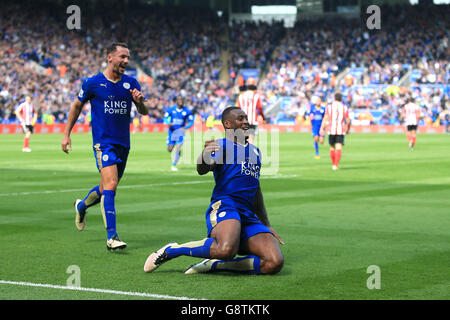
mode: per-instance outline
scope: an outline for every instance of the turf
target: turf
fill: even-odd
[[[200,259],[183,257],[170,261],[151,274],[143,273],[143,265],[149,253],[172,241],[183,242],[204,239],[206,230],[204,217],[213,185],[212,175],[197,176],[193,163],[181,163],[179,172],[170,172],[170,158],[165,148],[165,134],[149,133],[132,135],[132,146],[125,174],[118,189],[116,200],[118,232],[121,238],[128,243],[128,248],[119,254],[106,251],[106,234],[98,205],[89,209],[86,229],[82,232],[77,231],[74,224],[73,200],[84,196],[99,180],[91,145],[91,136],[86,134],[72,134],[73,150],[69,156],[60,151],[61,135],[42,134],[31,136],[31,153],[21,153],[22,135],[0,135],[0,241],[1,245],[0,280],[65,286],[70,275],[66,271],[70,265],[80,266],[81,287],[205,299],[267,299],[280,300],[303,299],[449,299],[450,233],[449,209],[450,205],[450,135],[419,135],[416,148],[411,153],[403,134],[352,134],[347,137],[339,172],[332,171],[326,143],[321,146],[321,159],[316,161],[311,136],[306,133],[280,133],[279,138],[279,165],[277,176],[262,176],[261,185],[271,223],[286,243],[282,248],[285,259],[284,269],[276,276],[254,276],[225,273],[184,276],[183,269]],[[23,286],[0,283],[0,299],[153,299],[157,298]],[[366,283],[370,275],[366,269],[372,265],[379,266],[381,289],[368,290]],[[196,148],[185,149],[185,159],[192,158]]]

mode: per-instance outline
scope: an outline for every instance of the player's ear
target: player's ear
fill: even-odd
[[[231,121],[229,120],[225,120],[223,124],[225,129],[231,129]]]

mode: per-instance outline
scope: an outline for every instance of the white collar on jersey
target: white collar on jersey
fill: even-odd
[[[121,78],[115,81],[110,79],[103,73],[103,76],[109,81],[114,83],[118,83],[121,79]]]
[[[236,141],[233,141],[234,144],[237,144],[241,146],[246,147],[250,144],[247,142],[244,144],[242,144]]]

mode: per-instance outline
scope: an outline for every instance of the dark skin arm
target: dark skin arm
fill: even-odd
[[[278,234],[271,226],[268,217],[266,209],[264,203],[262,192],[260,186],[258,186],[257,192],[255,198],[255,212],[258,217],[263,224],[268,227],[268,228],[272,233],[274,237],[278,240],[280,244],[284,245],[285,243]]]

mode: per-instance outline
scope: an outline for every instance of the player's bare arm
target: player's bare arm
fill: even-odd
[[[328,116],[326,113],[323,118],[321,126],[319,131],[320,135],[323,135],[325,131],[324,131],[326,127],[326,125],[328,122]]]
[[[61,142],[63,152],[68,153],[71,149],[71,142],[70,135],[73,128],[80,114],[84,104],[80,101],[77,99],[72,105],[70,110],[69,113],[68,118],[64,132],[62,143]]]
[[[199,175],[203,175],[207,173],[213,169],[215,165],[215,161],[211,158],[211,153],[219,150],[219,146],[216,140],[209,140],[205,142],[205,147],[203,151],[197,160],[197,171]]]
[[[16,109],[15,114],[21,125],[25,133],[26,129],[25,123],[19,111],[17,110]]]
[[[139,113],[143,115],[147,115],[149,110],[149,108],[145,105],[144,100],[144,98],[141,92],[135,88],[132,91],[130,88],[130,93],[131,91],[133,101]]]
[[[34,114],[33,118],[32,119],[32,125],[34,126],[37,120],[37,110]]]
[[[271,226],[268,217],[266,209],[264,203],[262,192],[260,186],[259,186],[256,193],[255,200],[255,213],[263,224],[268,227],[268,228],[279,242],[279,243],[283,245],[285,244],[284,242],[279,235]]]
[[[20,112],[17,110],[16,109],[15,114],[17,118],[20,122],[21,123],[23,123],[24,122],[22,117],[21,116]]]
[[[348,118],[346,120],[347,125],[346,134],[348,135],[350,133],[351,125],[351,120],[352,119]]]

